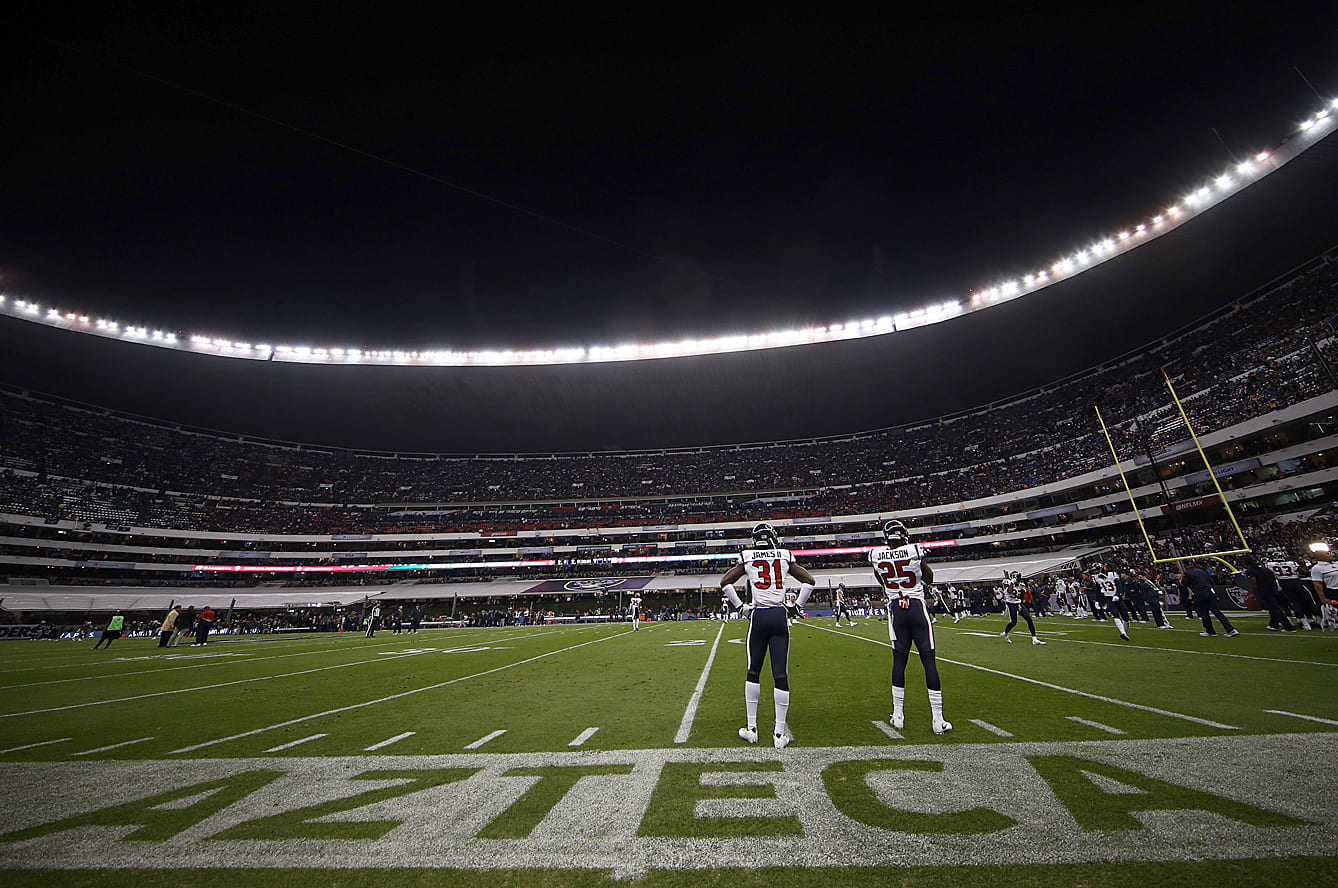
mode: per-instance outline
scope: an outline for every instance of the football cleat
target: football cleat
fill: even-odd
[[[1047,643],[1035,636],[1033,636],[1032,641],[1033,645],[1044,645]]]
[[[1233,637],[1239,635],[1239,631],[1233,628],[1226,633],[1226,637]]]
[[[900,712],[894,712],[890,717],[890,722],[893,728],[897,730],[900,730],[904,728],[904,714]]]
[[[786,747],[792,742],[793,738],[792,734],[788,730],[781,732],[777,732],[773,734],[773,740],[775,748],[782,749]]]
[[[758,732],[755,726],[746,726],[739,729],[738,733],[740,738],[750,743],[757,743],[758,739]]]
[[[941,735],[954,729],[951,723],[941,718],[935,718],[932,725],[932,730],[937,735]]]
[[[1130,637],[1126,634],[1125,633],[1121,633],[1120,635],[1121,639],[1126,641],[1130,641]]]
[[[1011,638],[1007,632],[1002,632],[1001,636],[1006,643],[1011,643]]]

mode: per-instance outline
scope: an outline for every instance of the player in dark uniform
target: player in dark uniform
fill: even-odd
[[[1321,619],[1318,603],[1310,583],[1303,576],[1301,565],[1290,557],[1283,549],[1270,550],[1264,565],[1278,580],[1280,593],[1303,629],[1308,630],[1319,627]]]
[[[926,600],[933,573],[920,546],[911,542],[909,533],[902,522],[889,519],[883,528],[886,545],[875,547],[868,554],[875,578],[887,597],[890,639],[893,647],[892,695],[894,708],[889,721],[899,731],[904,725],[905,672],[912,644],[916,647],[924,668],[932,717],[932,730],[936,735],[952,731],[952,724],[943,718],[941,683],[936,663],[933,631]]]
[[[746,725],[739,730],[739,736],[750,743],[758,742],[757,713],[761,694],[760,673],[764,659],[770,654],[774,685],[773,695],[776,721],[773,739],[776,748],[784,748],[794,739],[786,724],[790,695],[788,681],[789,622],[785,584],[786,576],[793,577],[801,583],[800,591],[794,602],[794,608],[802,609],[812,592],[815,580],[807,570],[794,562],[790,551],[781,547],[777,532],[770,524],[762,523],[755,526],[752,533],[753,546],[740,552],[740,563],[731,568],[721,580],[721,593],[750,620],[747,641],[748,663],[745,690]],[[743,603],[734,584],[746,576],[751,590],[751,602]]]

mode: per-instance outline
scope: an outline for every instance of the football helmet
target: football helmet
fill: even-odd
[[[895,548],[907,545],[910,541],[910,534],[905,525],[899,520],[892,519],[884,523],[882,530],[887,544]]]
[[[774,549],[781,548],[779,536],[774,527],[768,523],[763,522],[756,525],[752,531],[752,539],[757,548]]]

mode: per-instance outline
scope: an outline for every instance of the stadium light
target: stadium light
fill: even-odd
[[[180,344],[175,334],[99,318],[90,325],[87,315],[54,307],[43,313],[39,303],[0,295],[0,313],[37,323],[168,348],[176,348],[236,358],[312,363],[362,363],[434,366],[515,366],[544,364],[631,361],[794,346],[881,335],[946,320],[1046,286],[1060,278],[1078,274],[1168,232],[1282,166],[1333,132],[1338,98],[1333,98],[1298,125],[1305,138],[1288,138],[1272,148],[1259,151],[1215,177],[1157,215],[1137,223],[1034,272],[988,287],[972,288],[965,307],[961,300],[950,300],[889,316],[812,327],[668,342],[526,350],[382,350],[310,346],[252,345],[230,339],[193,335],[183,336]]]

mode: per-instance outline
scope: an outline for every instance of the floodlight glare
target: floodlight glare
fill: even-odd
[[[1331,551],[1329,545],[1325,542],[1314,542],[1308,545],[1309,551],[1313,553],[1327,552]]]

